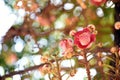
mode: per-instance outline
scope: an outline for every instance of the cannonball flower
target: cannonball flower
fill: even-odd
[[[66,56],[67,54],[72,52],[73,50],[72,45],[73,47],[73,41],[70,39],[64,39],[62,40],[61,40],[59,44],[60,50],[63,56]]]
[[[78,48],[83,49],[90,48],[92,44],[96,39],[95,34],[92,32],[91,31],[88,27],[86,28],[82,29],[84,30],[79,31],[74,34],[74,43]]]
[[[91,4],[96,5],[94,6],[99,6],[105,3],[107,1],[105,0],[90,0]]]

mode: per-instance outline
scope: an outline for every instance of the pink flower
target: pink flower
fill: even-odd
[[[62,40],[61,40],[59,44],[62,54],[63,55],[65,56],[67,53],[71,53],[73,50],[72,45],[73,47],[73,41],[70,39],[64,39]]]
[[[94,35],[89,28],[84,28],[83,30],[79,31],[74,34],[74,44],[81,49],[84,49],[89,48],[96,39],[95,37],[95,33]]]
[[[96,5],[94,6],[99,6],[105,3],[107,1],[105,0],[90,0],[91,4]]]

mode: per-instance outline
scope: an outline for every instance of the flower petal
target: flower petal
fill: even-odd
[[[84,34],[79,35],[79,40],[81,44],[82,46],[83,44],[83,46],[88,44],[90,41],[90,33],[86,32],[87,33],[82,33]]]

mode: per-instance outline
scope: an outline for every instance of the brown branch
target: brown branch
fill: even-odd
[[[105,80],[105,74],[103,68],[103,63],[102,59],[103,57],[101,52],[98,52],[96,57],[97,61],[97,65],[100,72],[102,78],[100,79]]]
[[[46,64],[50,64],[49,63],[46,63],[42,64],[31,67],[28,68],[23,70],[11,72],[8,74],[3,75],[5,76],[0,76],[0,80],[5,80],[5,78],[9,77],[13,77],[11,76],[18,74],[23,74],[29,71],[31,71],[39,68],[40,67],[41,67]]]
[[[120,2],[120,0],[111,0],[115,3]]]
[[[83,55],[85,63],[85,67],[87,72],[88,80],[91,80],[90,70],[90,66],[88,61],[87,60],[87,53],[83,53]]]
[[[57,71],[59,80],[63,80],[62,79],[60,71],[60,67],[57,59],[57,57],[55,61],[57,66]]]
[[[96,47],[96,48],[90,51],[89,52],[92,52],[92,53],[97,53],[97,52],[110,52],[110,47],[102,47],[100,48],[100,47]],[[87,52],[88,52],[88,51]]]

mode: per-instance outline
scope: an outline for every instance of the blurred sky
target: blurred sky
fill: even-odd
[[[5,5],[4,0],[0,0],[0,12],[1,10],[0,15],[0,44],[4,35],[5,36],[6,33],[14,23],[17,18],[18,17],[14,14],[9,6]]]

